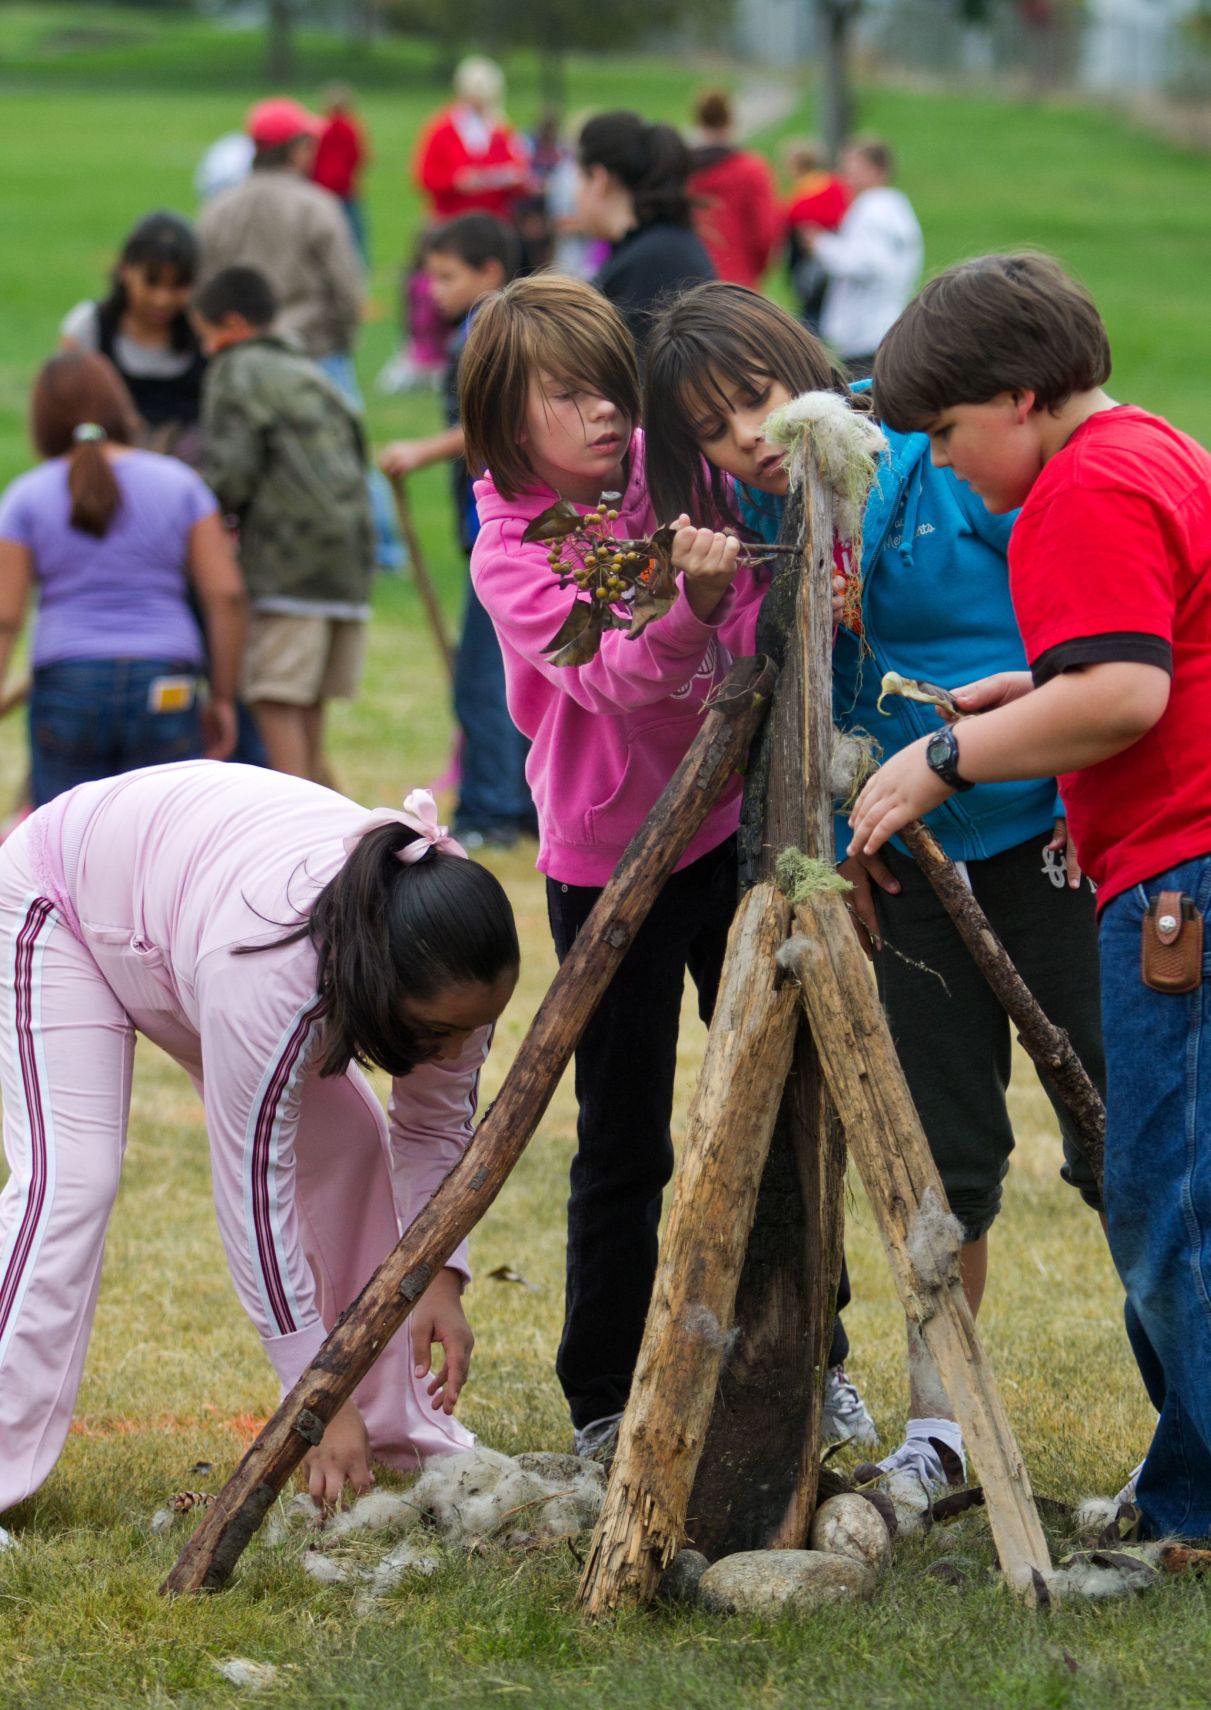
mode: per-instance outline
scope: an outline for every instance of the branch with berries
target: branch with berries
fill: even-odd
[[[642,634],[647,625],[670,610],[679,596],[671,554],[677,528],[666,524],[647,539],[618,538],[614,532],[620,513],[612,504],[620,495],[604,492],[596,508],[584,513],[562,498],[530,522],[523,535],[523,543],[548,542],[547,565],[559,578],[559,588],[576,588],[571,611],[544,651],[556,666],[580,666],[595,658],[607,629],[622,629],[630,641]],[[740,547],[740,561],[751,566],[781,553],[799,552],[797,547]]]

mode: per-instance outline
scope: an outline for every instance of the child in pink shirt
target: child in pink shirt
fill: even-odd
[[[649,537],[657,525],[646,491],[635,350],[618,313],[582,281],[543,274],[514,282],[484,303],[469,334],[460,371],[461,410],[470,469],[491,471],[474,489],[482,528],[472,552],[472,582],[501,639],[510,716],[532,744],[526,772],[540,821],[539,869],[546,875],[551,932],[561,958],[700,727],[704,704],[726,676],[735,655],[751,652],[762,591],[751,570],[738,568],[738,540],[681,523],[672,549],[679,593],[674,607],[634,640],[607,628],[595,659],[578,666],[555,666],[546,649],[568,614],[569,596],[550,571],[546,544],[522,541],[527,525],[561,496],[588,512],[607,491],[617,537]],[[696,982],[703,1019],[711,1014],[737,889],[735,845],[741,786],[737,778],[708,816],[642,928],[583,1037],[576,1059],[578,1140],[569,1210],[566,1319],[557,1365],[581,1452],[608,1451],[629,1390],[654,1276],[661,1196],[674,1162],[669,1130],[682,987],[687,967]]]
[[[511,910],[499,883],[443,834],[427,792],[415,792],[400,811],[373,812],[308,782],[256,769],[194,761],[79,786],[37,812],[0,849],[0,1071],[9,1175],[0,1208],[0,1514],[38,1488],[51,1471],[68,1431],[95,1307],[104,1241],[124,1148],[135,1033],[143,1033],[184,1067],[204,1101],[219,1222],[234,1283],[286,1391],[310,1362],[337,1318],[430,1198],[471,1137],[480,1065],[517,977],[518,948]],[[396,1337],[304,1464],[313,1498],[335,1503],[345,1482],[368,1489],[370,1454],[401,1467],[472,1441],[452,1417],[473,1341],[459,1302],[468,1262],[460,1247],[412,1313],[410,1338]],[[357,1064],[381,1066],[394,1076],[387,1120]],[[444,1346],[443,1370],[429,1378],[432,1342]]]

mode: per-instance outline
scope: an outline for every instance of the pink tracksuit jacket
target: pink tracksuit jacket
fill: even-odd
[[[316,955],[307,940],[252,956],[232,955],[235,945],[271,942],[293,925],[346,857],[341,840],[365,819],[365,809],[329,790],[273,772],[202,761],[149,769],[74,789],[36,813],[0,849],[0,1077],[9,1179],[0,1197],[0,1513],[39,1486],[55,1462],[70,1423],[94,1310],[105,1231],[121,1165],[136,1031],[156,1042],[186,1070],[203,1098],[220,1228],[236,1288],[285,1390],[311,1361],[329,1329],[456,1162],[470,1136],[488,1030],[474,1035],[458,1058],[427,1063],[392,1085],[388,1119],[359,1070],[322,1080],[312,1067],[321,1026],[315,1017]],[[357,1394],[376,1454],[403,1466],[473,1441],[459,1424],[434,1410],[412,1375],[407,1333],[400,1331]],[[462,1249],[449,1262],[467,1274]]]
[[[555,667],[542,652],[566,618],[572,595],[549,570],[546,545],[521,543],[526,525],[559,497],[547,487],[505,500],[488,476],[474,485],[481,528],[470,559],[473,584],[498,633],[504,661],[508,707],[514,722],[532,745],[525,770],[540,822],[539,870],[562,883],[597,887],[607,883],[623,851],[675,771],[699,728],[704,703],[726,676],[734,657],[751,653],[764,585],[744,568],[708,623],[695,618],[685,597],[633,642],[620,631],[607,631],[596,659],[581,667]],[[637,430],[630,446],[627,488],[617,504],[619,537],[650,536],[657,524],[645,487],[642,430]],[[741,786],[738,777],[717,803],[678,865],[684,867],[722,843],[738,825]]]

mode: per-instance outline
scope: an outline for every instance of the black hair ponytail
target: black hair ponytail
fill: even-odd
[[[240,947],[243,954],[309,938],[317,952],[317,991],[325,1027],[324,1051],[317,1067],[323,1077],[343,1074],[352,1060],[403,1077],[430,1055],[400,1014],[401,999],[430,1000],[449,985],[490,985],[519,966],[520,952],[512,908],[498,879],[482,864],[434,849],[412,865],[401,862],[396,854],[419,836],[404,824],[390,823],[368,832],[316,898],[305,925],[270,945]]]
[[[693,166],[690,152],[679,132],[668,124],[647,122],[637,113],[624,109],[600,114],[587,121],[579,136],[578,153],[582,169],[600,165],[623,185],[632,198],[639,227],[659,222],[688,227],[691,223],[693,203],[685,188]]]

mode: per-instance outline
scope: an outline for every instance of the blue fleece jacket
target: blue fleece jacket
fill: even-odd
[[[1025,669],[1026,662],[1010,599],[1006,555],[1014,515],[994,516],[952,472],[932,467],[927,434],[901,435],[885,429],[890,448],[865,511],[863,548],[863,622],[868,655],[851,631],[838,630],[834,653],[834,719],[841,729],[870,731],[887,757],[940,725],[933,707],[889,696],[883,714],[875,710],[882,675],[889,670],[952,688],[997,671]],[[984,859],[1050,830],[1059,807],[1054,780],[981,784],[952,796],[926,818],[946,853],[956,860]],[[776,538],[784,505],[766,495],[740,489],[744,519],[766,540]],[[838,860],[844,857],[851,833],[842,814],[837,819]]]

